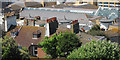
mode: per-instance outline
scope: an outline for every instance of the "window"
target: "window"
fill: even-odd
[[[109,4],[113,4],[115,3],[111,3]]]
[[[37,47],[35,46],[33,46],[33,56],[37,56]]]
[[[118,5],[120,5],[120,3],[115,3]]]
[[[13,32],[11,32],[11,36],[15,36],[15,33]]]
[[[99,4],[102,4],[102,2],[99,2]]]
[[[102,5],[98,5],[101,6],[102,8]]]
[[[41,32],[40,34],[33,34],[33,38],[39,38],[41,36]]]
[[[33,38],[35,38],[35,39],[40,37],[41,35],[41,31],[39,29],[37,32],[33,32]]]
[[[11,37],[15,37],[17,32],[11,32]]]
[[[104,7],[108,7],[108,5],[104,5]]]
[[[35,47],[35,50],[37,50],[37,47]]]
[[[37,34],[33,34],[33,38],[37,38]]]
[[[37,54],[37,51],[34,51],[35,54]]]
[[[88,40],[93,40],[90,38],[88,38]]]
[[[104,4],[108,4],[108,2],[104,2]]]
[[[108,7],[115,7],[113,6],[109,5],[111,6]]]

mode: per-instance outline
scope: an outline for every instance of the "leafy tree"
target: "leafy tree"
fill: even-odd
[[[26,52],[28,55],[28,48],[26,47],[22,47],[22,50]]]
[[[86,32],[89,34],[95,36],[105,36],[105,35],[103,31],[100,31],[100,26],[99,25],[95,25],[89,30],[91,31]]]
[[[45,40],[46,41],[42,41],[44,42],[37,44],[44,47],[42,49],[48,54],[52,56],[52,58],[62,57],[66,57],[71,51],[74,51],[72,50],[77,48],[81,45],[80,41],[77,36],[73,33],[70,33],[66,32],[65,33],[61,33],[57,34],[59,35],[55,34],[51,37],[50,38],[46,37]]]
[[[10,38],[6,36],[2,39],[2,60],[29,60],[29,59],[28,55],[24,53],[19,50],[17,45],[14,39],[12,38]],[[27,57],[24,57],[25,56]]]
[[[92,59],[96,60],[96,59],[100,60],[101,59],[106,60],[110,59],[111,60],[119,60],[120,58],[120,46],[116,43],[111,43],[111,41],[108,41],[104,40],[102,41],[90,41],[92,42],[85,44],[87,45],[82,45],[80,48],[76,49],[70,53],[70,55],[66,58],[76,58],[76,60],[83,59],[83,58],[86,59],[91,59],[94,60]]]
[[[90,31],[95,30],[95,31],[99,31],[100,30],[100,26],[98,25],[94,25],[91,29]]]

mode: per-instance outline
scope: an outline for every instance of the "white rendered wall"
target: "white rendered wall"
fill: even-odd
[[[105,25],[101,23],[100,25],[100,29],[101,28],[105,29],[106,32],[108,28],[108,26],[105,26]]]
[[[45,36],[48,36],[49,38],[50,34],[49,23],[47,23],[46,26],[46,31]]]

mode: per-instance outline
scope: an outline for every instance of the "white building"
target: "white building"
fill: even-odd
[[[3,30],[3,22],[2,18],[5,16],[1,15],[0,16],[0,30]]]
[[[19,20],[21,21],[17,21],[17,26],[23,26],[24,24],[24,20]]]
[[[114,20],[103,19],[99,21],[101,22],[100,25],[100,29],[104,29],[106,32],[108,29],[110,24],[111,26],[112,24],[112,23]]]
[[[48,36],[49,38],[50,34],[49,23],[47,23],[45,27],[46,27],[45,37],[46,36]]]
[[[11,25],[17,25],[16,20],[16,16],[12,13],[8,13],[4,15],[0,15],[0,25],[1,25],[3,30],[7,32]]]

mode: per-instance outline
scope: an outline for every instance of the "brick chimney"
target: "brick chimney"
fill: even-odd
[[[54,18],[47,19],[46,22],[47,22],[46,27],[46,36],[48,36],[48,38],[51,34],[55,33],[58,27],[58,22],[56,17],[52,17]]]
[[[79,33],[79,25],[78,20],[74,20],[74,22],[73,20],[71,25],[72,29],[71,27],[72,33]]]

